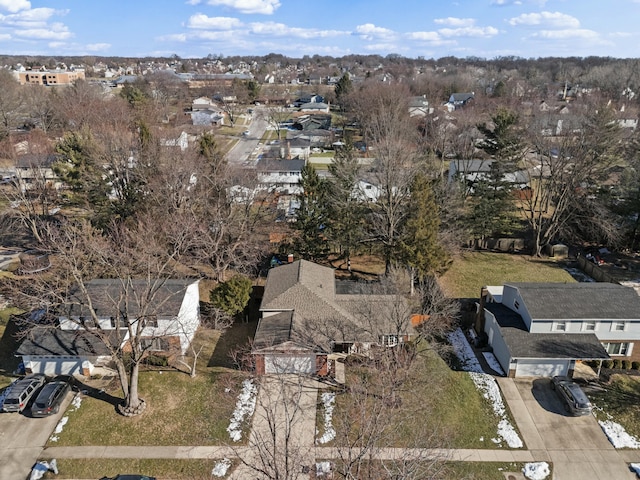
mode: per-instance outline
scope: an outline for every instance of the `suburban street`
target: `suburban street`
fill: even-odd
[[[256,107],[251,115],[251,122],[247,129],[249,134],[245,135],[241,135],[239,139],[232,149],[227,154],[227,160],[229,164],[236,165],[242,165],[256,149],[268,125],[268,124],[261,112],[260,107]]]

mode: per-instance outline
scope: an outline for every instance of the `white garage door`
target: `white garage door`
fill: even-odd
[[[30,368],[33,373],[41,373],[52,376],[61,374],[65,375],[82,374],[82,360],[72,357],[63,358],[49,357],[50,358],[41,357],[37,358],[31,358],[26,366]]]
[[[315,355],[265,355],[265,373],[270,374],[282,374],[286,373],[307,374],[315,374]]]
[[[517,359],[515,377],[550,377],[558,375],[567,375],[569,366],[569,360],[529,360]]]

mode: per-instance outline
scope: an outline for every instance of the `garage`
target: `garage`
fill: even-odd
[[[316,374],[316,364],[315,355],[311,354],[301,355],[279,354],[268,354],[264,356],[265,374],[283,374],[287,373],[304,374]]]
[[[515,377],[550,377],[558,375],[568,375],[570,360],[562,359],[555,360],[543,359],[517,359],[516,362]]]
[[[32,373],[41,373],[52,376],[57,375],[66,375],[83,374],[83,360],[77,357],[53,356],[23,356],[24,365],[26,370]]]

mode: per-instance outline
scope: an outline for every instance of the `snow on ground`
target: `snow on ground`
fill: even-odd
[[[327,461],[323,461],[321,462],[317,462],[316,465],[316,478],[322,477],[326,475],[330,475],[331,473],[331,462]]]
[[[317,441],[318,444],[323,444],[327,443],[335,438],[336,432],[332,424],[332,417],[335,404],[335,393],[330,392],[326,392],[321,394],[321,399],[323,404],[324,410],[324,433]]]
[[[453,347],[454,351],[465,371],[468,371],[476,387],[491,404],[495,413],[500,419],[498,426],[498,433],[499,438],[491,439],[496,443],[500,443],[503,439],[510,448],[523,448],[523,443],[513,426],[506,417],[506,411],[498,385],[495,379],[490,375],[484,373],[480,364],[469,344],[462,330],[459,328],[447,335],[448,339]]]
[[[227,458],[225,458],[215,463],[211,473],[214,477],[224,477],[227,473],[227,472],[231,465],[231,461]]]
[[[494,354],[490,352],[482,352],[483,356],[487,362],[489,366],[489,367],[499,374],[503,376],[505,376],[505,374],[501,366],[497,360]]]
[[[60,420],[56,426],[52,435],[49,440],[53,442],[58,442],[58,435],[62,432],[64,427],[68,421],[68,416],[63,416]]]
[[[245,419],[251,417],[255,409],[257,393],[257,388],[253,383],[253,379],[245,379],[242,384],[242,390],[239,394],[229,427],[227,429],[232,440],[236,442],[240,441],[242,437],[242,424]]]
[[[72,411],[78,410],[80,407],[82,402],[82,398],[80,395],[76,395],[73,399],[71,403],[71,407],[74,409]]]
[[[524,475],[527,479],[534,480],[543,480],[547,478],[550,474],[549,465],[545,462],[535,462],[531,463],[526,463],[522,471]]]
[[[625,448],[640,449],[640,441],[633,436],[627,433],[621,425],[611,420],[607,420],[603,421],[599,420],[598,422],[614,448]]]
[[[637,476],[640,477],[640,463],[632,463],[631,462],[630,467]]]
[[[595,282],[595,279],[594,279],[578,268],[572,268],[568,267],[564,269],[573,277],[573,278],[579,282]]]

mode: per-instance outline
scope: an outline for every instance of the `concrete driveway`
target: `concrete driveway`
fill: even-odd
[[[535,458],[553,462],[553,480],[615,480],[635,479],[635,475],[629,469],[625,457],[615,450],[601,429],[594,416],[572,417],[567,414],[561,401],[550,387],[550,380],[545,378],[525,379],[498,378],[498,381],[526,445]]]
[[[28,478],[32,467],[40,455],[46,442],[60,419],[64,414],[74,394],[70,392],[62,405],[58,414],[43,418],[31,418],[29,414],[5,413],[0,413],[0,479],[19,480]]]

